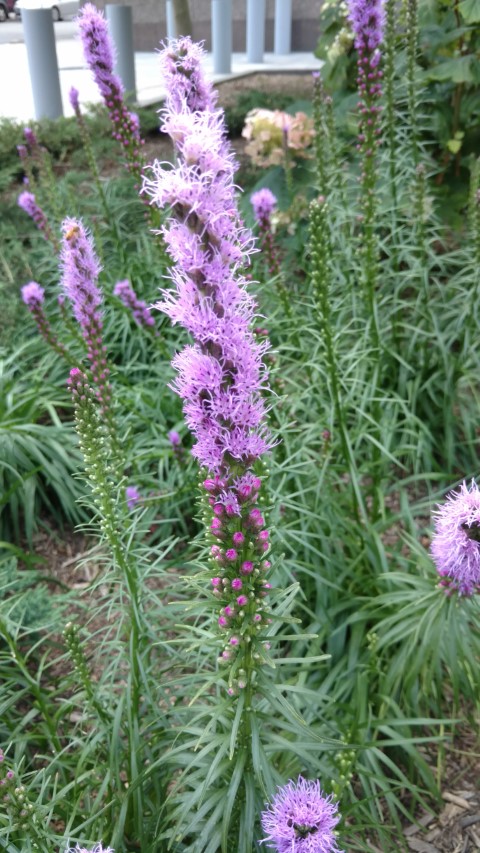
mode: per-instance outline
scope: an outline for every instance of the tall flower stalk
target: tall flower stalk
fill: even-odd
[[[106,348],[103,342],[103,323],[101,311],[103,300],[102,293],[98,285],[98,277],[101,270],[100,263],[95,253],[93,240],[79,220],[67,218],[62,225],[63,235],[61,257],[63,275],[62,284],[64,292],[70,300],[75,318],[80,328],[87,347],[87,352],[96,393],[101,409],[101,415],[105,419],[114,449],[118,451],[116,432],[112,407],[112,394],[109,378],[109,369],[106,356]]]
[[[77,20],[86,62],[91,70],[109,113],[113,128],[112,134],[122,147],[124,152],[128,169],[140,182],[143,163],[141,150],[144,142],[140,134],[138,116],[129,110],[126,103],[123,83],[113,70],[114,58],[114,47],[108,29],[108,24],[103,14],[91,3],[85,3]]]
[[[34,222],[38,229],[43,235],[47,241],[51,243],[56,252],[59,250],[58,241],[48,221],[47,215],[38,203],[34,194],[29,191],[23,191],[18,198],[18,205]]]
[[[177,374],[174,387],[183,400],[186,420],[196,440],[192,452],[202,466],[204,503],[213,572],[212,591],[218,603],[217,622],[223,649],[220,657],[228,665],[227,690],[230,695],[245,691],[250,706],[257,663],[254,657],[268,623],[267,591],[269,535],[259,504],[262,484],[262,457],[273,445],[265,423],[266,409],[263,394],[267,387],[267,376],[262,360],[269,343],[257,341],[252,329],[255,303],[249,293],[243,271],[253,248],[253,239],[240,220],[235,201],[234,160],[226,145],[222,113],[214,110],[215,96],[200,74],[201,49],[184,38],[170,44],[160,55],[167,84],[166,106],[162,115],[162,130],[172,137],[177,154],[176,169],[167,170],[157,163],[153,165],[153,179],[145,181],[144,188],[156,206],[171,208],[171,215],[162,231],[173,265],[170,271],[175,290],[163,292],[163,298],[157,307],[188,330],[195,342],[176,355],[172,362]]]
[[[375,290],[376,290],[378,267],[378,247],[375,227],[376,205],[377,148],[381,131],[378,119],[381,108],[378,102],[382,92],[382,72],[380,68],[384,21],[383,0],[348,0],[349,16],[355,38],[355,46],[358,52],[357,67],[357,81],[359,96],[358,108],[360,113],[358,144],[362,162],[360,179],[362,210],[363,275],[366,300],[372,325],[373,344],[376,349],[379,345],[379,333]]]

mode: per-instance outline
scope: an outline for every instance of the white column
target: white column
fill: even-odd
[[[231,73],[232,40],[232,0],[212,0],[211,6],[212,20],[212,39],[213,61],[213,70],[215,74],[227,74]]]
[[[166,0],[166,17],[167,35],[168,39],[173,39],[177,38],[177,36],[175,20],[173,4],[172,0]]]
[[[274,52],[278,55],[284,55],[291,52],[292,9],[292,0],[275,0],[275,16],[274,39]]]
[[[247,62],[254,64],[262,63],[264,57],[265,35],[266,0],[248,0],[247,5],[247,36],[246,40],[247,54]]]
[[[105,8],[109,31],[115,47],[114,71],[121,79],[128,99],[134,101],[136,97],[136,87],[133,40],[132,7],[113,4],[107,4]]]
[[[54,119],[62,116],[63,112],[57,56],[53,22],[51,9],[33,9],[22,7],[22,21],[32,89],[36,119],[47,118]],[[7,85],[5,80],[2,85]]]

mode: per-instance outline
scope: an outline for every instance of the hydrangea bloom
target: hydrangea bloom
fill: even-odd
[[[311,782],[299,776],[297,782],[290,781],[287,785],[279,789],[272,802],[262,814],[261,821],[266,837],[262,841],[267,842],[269,847],[280,853],[341,853],[336,841],[334,830],[340,819],[337,807],[330,796],[326,796],[322,793],[319,781]]]
[[[107,107],[113,127],[113,136],[122,146],[126,155],[129,169],[139,178],[142,166],[140,152],[143,141],[140,136],[138,116],[127,109],[124,97],[124,88],[121,80],[113,71],[114,59],[112,42],[105,17],[92,3],[86,3],[82,8],[77,21],[83,47],[85,58]]]
[[[297,112],[294,117],[288,113],[277,110],[273,111],[266,109],[254,109],[249,112],[246,117],[242,135],[248,141],[245,150],[256,164],[263,167],[274,165],[280,165],[284,163],[286,150],[293,152],[298,156],[306,156],[307,150],[312,143],[314,135],[313,121],[303,112]]]
[[[165,290],[157,307],[188,330],[195,342],[176,355],[172,362],[177,374],[173,387],[183,400],[186,420],[196,440],[192,452],[208,473],[204,482],[206,511],[211,508],[208,525],[214,574],[222,580],[213,593],[221,605],[218,621],[228,647],[234,637],[238,655],[248,654],[268,621],[264,573],[270,564],[263,559],[269,548],[262,513],[254,514],[262,482],[255,469],[262,455],[273,445],[265,423],[266,411],[263,393],[268,384],[263,358],[269,342],[257,340],[252,329],[255,308],[243,271],[253,249],[252,235],[241,223],[235,201],[234,161],[226,143],[222,112],[213,110],[214,99],[202,74],[200,63],[201,51],[188,37],[169,44],[161,55],[167,86],[166,108],[163,112],[162,131],[169,133],[176,147],[176,167],[170,170],[157,163],[152,167],[153,178],[144,182],[145,191],[159,207],[169,206],[171,214],[162,231],[173,265],[170,273],[175,291]],[[248,605],[239,609],[233,584],[240,580],[239,574],[249,575],[242,582]],[[228,689],[232,693],[245,686],[244,679],[231,678]],[[191,105],[200,103],[206,107],[192,112]],[[227,659],[235,662],[232,649]]]
[[[145,302],[139,299],[133,288],[128,280],[123,280],[116,283],[113,292],[132,313],[132,315],[137,325],[151,328],[155,325],[155,321],[151,313],[149,308]]]
[[[431,552],[443,586],[448,590],[457,590],[460,595],[470,596],[480,591],[480,490],[472,479],[470,489],[464,481],[458,491],[453,491],[448,495],[447,500],[435,513],[435,531],[431,545]]]

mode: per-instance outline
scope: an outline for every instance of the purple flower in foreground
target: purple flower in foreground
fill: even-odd
[[[69,848],[65,853],[114,853],[114,850],[111,848],[104,848],[101,843],[97,843],[93,848],[88,848],[81,847],[77,844],[74,848]]]
[[[319,781],[311,782],[299,776],[297,782],[290,781],[287,785],[279,789],[268,809],[261,814],[262,827],[267,836],[261,842],[267,842],[270,848],[280,853],[342,853],[337,845],[334,830],[340,819],[337,806],[332,800],[332,796],[326,796],[322,793]]]
[[[267,188],[263,188],[251,195],[250,199],[253,209],[255,220],[261,225],[265,220],[269,220],[277,205],[277,197]]]
[[[141,495],[137,490],[135,486],[129,486],[125,488],[125,493],[128,509],[132,510],[141,499]]]
[[[113,292],[122,302],[125,306],[131,310],[133,317],[137,325],[151,328],[155,325],[155,321],[146,303],[138,298],[133,288],[128,280],[123,280],[116,283]]]
[[[470,596],[480,591],[480,490],[472,479],[470,489],[464,481],[458,491],[450,492],[445,503],[441,505],[435,513],[435,531],[431,545],[431,553],[438,572],[442,579],[441,584],[447,591],[456,590],[461,595]]]
[[[213,110],[214,97],[200,67],[201,49],[186,38],[170,43],[163,52],[162,65],[168,65],[166,105],[161,129],[170,134],[176,149],[176,167],[168,170],[156,162],[152,168],[154,179],[145,181],[144,189],[158,207],[170,207],[170,215],[162,231],[172,262],[170,274],[175,289],[163,291],[163,299],[157,307],[190,333],[194,342],[176,355],[172,363],[177,373],[174,388],[183,400],[185,419],[196,440],[192,452],[204,469],[204,500],[213,573],[222,579],[222,586],[213,592],[220,606],[217,623],[222,632],[225,646],[221,661],[233,664],[227,690],[230,696],[246,687],[246,677],[237,677],[243,668],[250,674],[252,649],[259,648],[266,637],[261,635],[269,621],[269,607],[265,599],[268,586],[264,576],[271,564],[264,557],[270,546],[263,516],[256,508],[262,483],[260,457],[273,446],[266,424],[266,406],[262,395],[268,384],[263,359],[269,342],[257,340],[252,328],[255,306],[243,272],[253,248],[252,234],[243,227],[236,204],[234,178],[235,164],[226,141],[222,112]],[[246,576],[241,582],[248,604],[239,608],[236,593],[240,573]],[[201,109],[195,110],[201,92]]]
[[[109,33],[107,21],[101,12],[91,3],[86,3],[81,9],[77,22],[83,46],[84,56],[107,107],[113,127],[113,137],[121,144],[127,158],[128,168],[139,178],[141,172],[140,151],[143,141],[140,136],[138,117],[127,109],[124,97],[124,89],[121,79],[113,72],[113,44]]]

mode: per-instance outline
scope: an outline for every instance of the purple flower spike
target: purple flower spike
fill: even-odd
[[[57,242],[50,227],[45,213],[38,204],[33,193],[28,191],[24,191],[19,196],[17,201],[20,208],[31,217],[38,229],[43,233],[44,237],[52,243],[56,250],[58,247]]]
[[[133,318],[137,325],[151,328],[155,325],[155,321],[146,303],[138,298],[133,288],[128,280],[123,280],[116,283],[113,292],[132,313]]]
[[[63,239],[61,259],[63,270],[62,283],[66,294],[71,301],[75,317],[84,331],[86,326],[91,323],[93,318],[99,318],[99,309],[102,303],[102,295],[97,283],[98,276],[101,270],[101,266],[95,253],[92,239],[79,220],[68,218],[62,224]]]
[[[144,181],[144,190],[156,206],[169,208],[170,214],[161,230],[172,261],[170,272],[173,288],[164,291],[157,307],[187,330],[193,339],[172,361],[177,374],[173,387],[182,399],[185,418],[195,440],[192,452],[205,470],[202,477],[205,490],[206,526],[215,581],[221,573],[221,585],[214,584],[214,595],[220,605],[217,623],[224,649],[221,656],[233,664],[226,689],[230,697],[246,686],[246,678],[237,674],[252,667],[237,660],[261,642],[261,632],[268,623],[268,606],[261,571],[262,552],[270,546],[257,540],[258,530],[249,519],[259,497],[261,482],[256,468],[262,455],[273,446],[266,422],[266,405],[263,396],[269,385],[263,359],[269,341],[259,341],[253,330],[255,305],[243,272],[254,249],[253,238],[240,219],[236,203],[234,178],[235,164],[226,140],[222,112],[214,109],[215,96],[201,69],[202,49],[186,38],[168,44],[160,58],[166,74],[166,97],[162,129],[170,135],[176,150],[176,168],[167,170],[158,161],[152,168],[153,178]],[[247,603],[240,611],[231,590],[241,589]]]
[[[21,292],[22,300],[31,313],[39,332],[49,345],[59,354],[64,358],[67,354],[64,345],[59,341],[53,332],[44,311],[45,290],[36,282],[32,281],[21,288]]]
[[[280,271],[280,260],[278,250],[275,244],[271,220],[271,216],[277,205],[277,198],[268,188],[264,188],[251,195],[250,200],[253,208],[254,216],[259,228],[260,245],[262,251],[262,255],[266,263],[268,271],[271,275],[277,275]]]
[[[102,295],[97,282],[101,267],[94,250],[93,240],[79,220],[67,218],[62,225],[63,236],[61,258],[63,272],[62,283],[65,294],[70,298],[74,315],[80,326],[87,345],[87,352],[90,363],[97,396],[102,406],[102,414],[110,418],[111,390],[108,379],[109,375],[106,358],[106,349],[103,343],[103,325],[100,309],[102,302]],[[113,422],[108,422],[113,432]]]
[[[181,112],[184,106],[188,111],[206,110],[212,111],[215,107],[218,96],[217,92],[208,84],[202,70],[202,64],[204,57],[204,52],[200,45],[193,43],[190,37],[186,36],[167,44],[160,55],[161,63],[161,70],[168,90],[172,108],[177,112]]]
[[[355,48],[363,53],[374,53],[382,44],[385,21],[385,15],[383,5],[383,0],[348,0],[349,18],[355,37]]]
[[[69,91],[69,100],[72,107],[76,114],[80,110],[79,99],[79,92],[73,85]]]
[[[290,781],[287,785],[279,789],[268,809],[262,813],[261,821],[266,837],[262,842],[267,842],[269,847],[279,853],[342,853],[337,845],[334,830],[340,819],[337,807],[330,796],[326,796],[322,793],[319,781],[311,782],[299,776],[297,782]]]
[[[447,592],[455,591],[464,596],[470,596],[480,592],[480,490],[472,479],[470,489],[464,481],[458,491],[453,491],[448,495],[447,500],[435,513],[435,531],[431,545],[431,553],[443,586]]]
[[[140,152],[143,141],[140,136],[138,117],[128,109],[125,103],[124,88],[120,78],[113,72],[114,58],[114,49],[105,17],[92,3],[86,3],[82,8],[77,20],[85,58],[107,107],[113,127],[112,135],[123,146],[129,170],[139,178],[142,166]]]
[[[33,130],[29,127],[25,127],[23,133],[24,131],[24,137],[27,144],[32,150],[38,145],[38,141],[36,136]]]
[[[251,195],[250,199],[253,209],[255,219],[257,223],[261,224],[270,219],[272,213],[275,209],[277,205],[277,198],[268,188],[264,188]]]
[[[21,290],[22,299],[26,306],[31,310],[42,305],[45,298],[45,290],[36,282],[32,281],[22,287]]]

